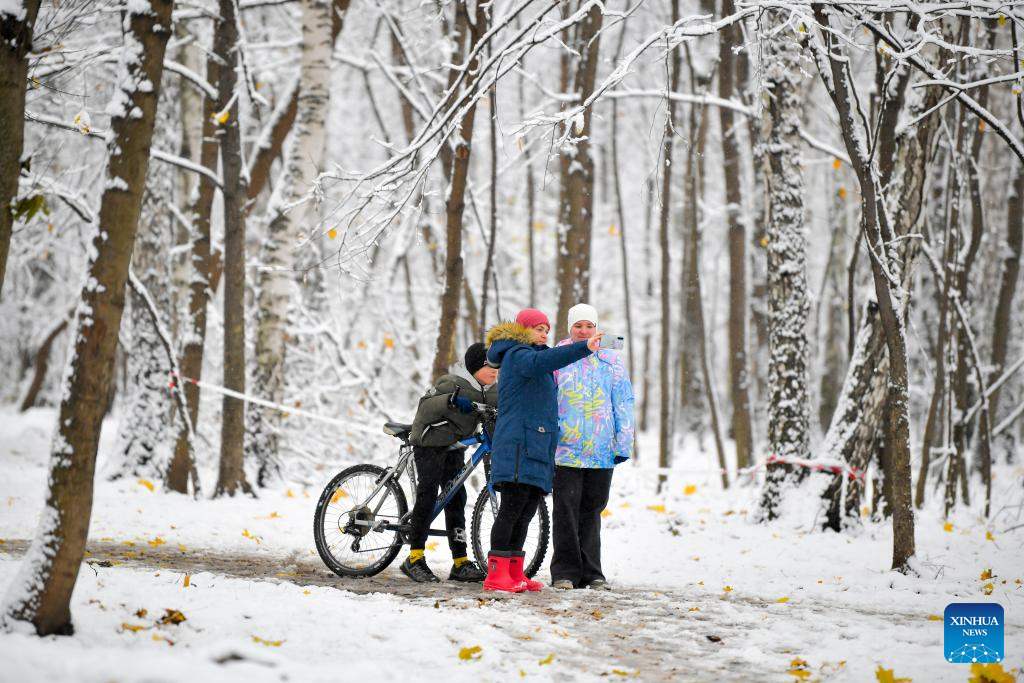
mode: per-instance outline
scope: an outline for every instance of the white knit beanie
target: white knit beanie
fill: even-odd
[[[568,327],[570,331],[575,323],[579,321],[584,320],[592,322],[596,328],[599,325],[598,314],[594,307],[585,303],[580,303],[570,308],[568,312]]]

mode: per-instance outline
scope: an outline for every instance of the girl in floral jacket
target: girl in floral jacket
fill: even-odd
[[[558,390],[559,442],[556,450],[553,492],[553,553],[551,568],[553,587],[607,589],[600,558],[600,515],[607,504],[614,466],[629,459],[632,455],[634,440],[634,394],[619,352],[603,350],[556,371],[555,376]],[[596,310],[588,304],[579,304],[569,309],[568,320],[570,338],[559,342],[560,346],[588,339],[596,333],[598,318]]]

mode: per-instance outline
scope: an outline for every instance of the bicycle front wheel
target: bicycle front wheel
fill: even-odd
[[[391,479],[380,485],[386,473],[383,468],[368,463],[346,468],[330,481],[321,495],[316,507],[314,522],[314,537],[317,550],[322,560],[330,570],[342,577],[364,577],[376,575],[388,566],[401,550],[404,540],[400,531],[383,527],[388,524],[398,524],[408,509],[404,493],[396,481]]]
[[[487,564],[487,552],[490,548],[490,536],[500,502],[501,494],[495,491],[495,499],[492,503],[488,489],[484,487],[480,492],[474,506],[471,527],[473,549],[478,565],[486,570]],[[545,557],[549,541],[550,525],[550,516],[545,500],[541,498],[537,511],[530,523],[526,540],[523,548],[524,554],[524,573],[531,578],[539,571]]]

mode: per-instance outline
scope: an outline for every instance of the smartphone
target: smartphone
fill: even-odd
[[[606,333],[601,337],[600,342],[599,349],[608,350],[621,350],[624,348],[625,340],[624,336]]]

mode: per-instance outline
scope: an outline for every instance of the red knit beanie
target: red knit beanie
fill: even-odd
[[[532,328],[541,324],[546,324],[550,329],[550,324],[549,320],[545,314],[539,310],[531,308],[527,308],[522,310],[517,314],[515,322],[528,328]]]

